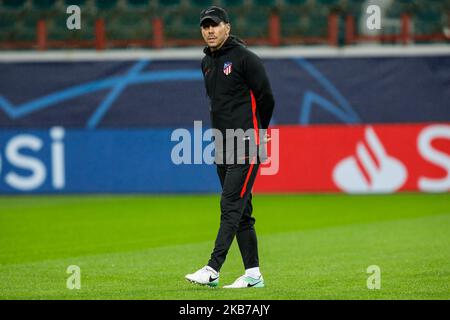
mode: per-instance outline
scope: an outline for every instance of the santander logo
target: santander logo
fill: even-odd
[[[350,156],[345,158],[338,163],[333,170],[333,182],[342,190],[349,193],[390,193],[398,190],[405,184],[408,174],[405,165],[400,161],[387,153],[382,143],[372,127],[367,127],[365,133],[365,139],[366,145],[362,142],[357,142],[355,155]]]

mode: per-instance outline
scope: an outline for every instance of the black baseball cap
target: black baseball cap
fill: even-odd
[[[229,23],[229,18],[227,12],[222,8],[216,6],[212,6],[205,9],[203,10],[200,15],[200,26],[202,25],[204,21],[209,19],[213,21],[218,24],[222,21],[226,23]]]

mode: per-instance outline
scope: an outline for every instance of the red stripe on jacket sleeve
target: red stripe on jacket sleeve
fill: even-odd
[[[255,131],[255,137],[256,145],[259,145],[259,129],[256,114],[256,101],[254,95],[252,91],[250,91],[251,99],[252,115],[254,131]]]

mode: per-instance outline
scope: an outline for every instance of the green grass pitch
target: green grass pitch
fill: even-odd
[[[352,196],[346,195],[254,195],[254,212],[259,240],[261,269],[266,283],[266,288],[232,290],[195,286],[184,280],[184,275],[206,265],[219,224],[219,195],[163,196],[40,196],[0,197],[0,299],[450,299],[450,194],[400,194],[395,195]],[[220,286],[228,284],[244,272],[238,248],[234,242],[221,273]],[[81,268],[81,289],[66,289],[67,267],[75,264]],[[381,290],[367,289],[367,268],[372,265],[380,266],[381,273]]]

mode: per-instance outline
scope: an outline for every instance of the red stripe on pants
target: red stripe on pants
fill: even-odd
[[[254,165],[254,161],[253,160],[251,164],[248,172],[242,189],[240,195],[240,197],[241,199],[244,195],[246,191],[248,182],[250,178],[251,174],[253,170]]]

